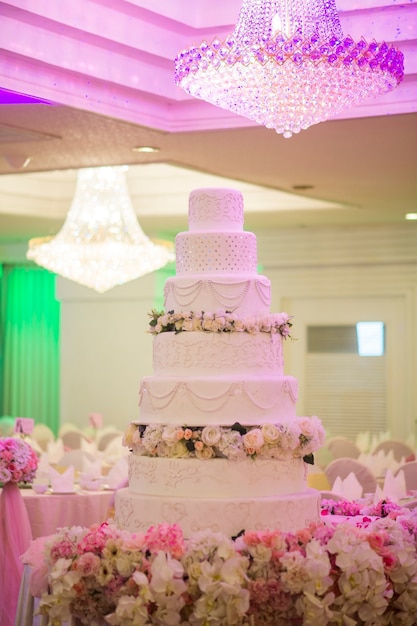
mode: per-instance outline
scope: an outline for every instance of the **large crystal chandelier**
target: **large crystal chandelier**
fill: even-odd
[[[341,111],[394,89],[404,76],[403,53],[386,43],[367,42],[363,37],[356,42],[348,35],[343,34],[334,0],[244,0],[234,32],[223,41],[218,38],[183,51],[175,58],[175,80],[188,94],[250,119],[287,137],[336,115]]]
[[[80,169],[78,173],[75,194],[64,225],[56,236],[30,240],[27,257],[48,270],[102,293],[116,286],[137,278],[161,268],[174,259],[173,248],[168,242],[153,242],[144,233],[139,224],[133,209],[127,187],[124,166]]]

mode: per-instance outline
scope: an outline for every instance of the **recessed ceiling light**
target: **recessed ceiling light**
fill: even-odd
[[[297,185],[293,185],[293,190],[298,191],[305,191],[310,190],[314,188],[314,186],[309,184],[299,184]]]
[[[417,213],[406,213],[405,215],[405,219],[408,220],[417,220]]]
[[[133,148],[132,151],[142,153],[152,153],[159,152],[160,148],[149,146],[139,146]]]

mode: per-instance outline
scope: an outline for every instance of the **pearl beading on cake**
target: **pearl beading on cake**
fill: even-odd
[[[244,232],[240,233],[206,233],[202,234],[188,233],[179,233],[176,237],[176,272],[178,276],[189,273],[197,274],[202,273],[212,273],[216,272],[228,274],[239,273],[257,273],[257,242],[253,233]]]

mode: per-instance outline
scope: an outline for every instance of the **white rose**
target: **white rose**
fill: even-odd
[[[162,434],[162,439],[169,445],[176,443],[178,440],[177,435],[178,427],[173,425],[168,425],[164,427]]]
[[[240,319],[238,318],[234,320],[234,322],[233,327],[236,332],[243,332],[245,331],[245,327],[244,322]]]
[[[183,323],[182,328],[183,331],[192,331],[193,329],[193,320],[189,319],[185,319]]]
[[[264,424],[262,427],[262,432],[264,439],[267,443],[272,444],[277,443],[280,437],[280,432],[277,427],[273,424]]]
[[[201,435],[201,441],[208,446],[215,446],[219,442],[221,435],[221,431],[219,427],[214,425],[212,426],[207,426],[203,428]]]
[[[128,554],[122,553],[117,557],[116,562],[116,568],[119,574],[124,577],[130,577],[134,569],[131,559]]]
[[[206,460],[211,458],[215,455],[211,447],[203,446],[201,450],[195,448],[195,457],[201,460]]]
[[[204,319],[202,323],[202,329],[206,331],[212,331],[213,329],[214,324],[213,320],[209,319]]]
[[[184,441],[177,441],[176,443],[169,447],[169,457],[174,458],[183,458],[189,456],[189,452],[186,446],[183,442]]]

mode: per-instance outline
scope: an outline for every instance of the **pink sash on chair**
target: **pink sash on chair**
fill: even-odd
[[[0,498],[0,626],[13,626],[16,612],[23,567],[20,557],[28,548],[32,538],[32,532],[26,508],[17,483],[9,482],[3,486]]]

